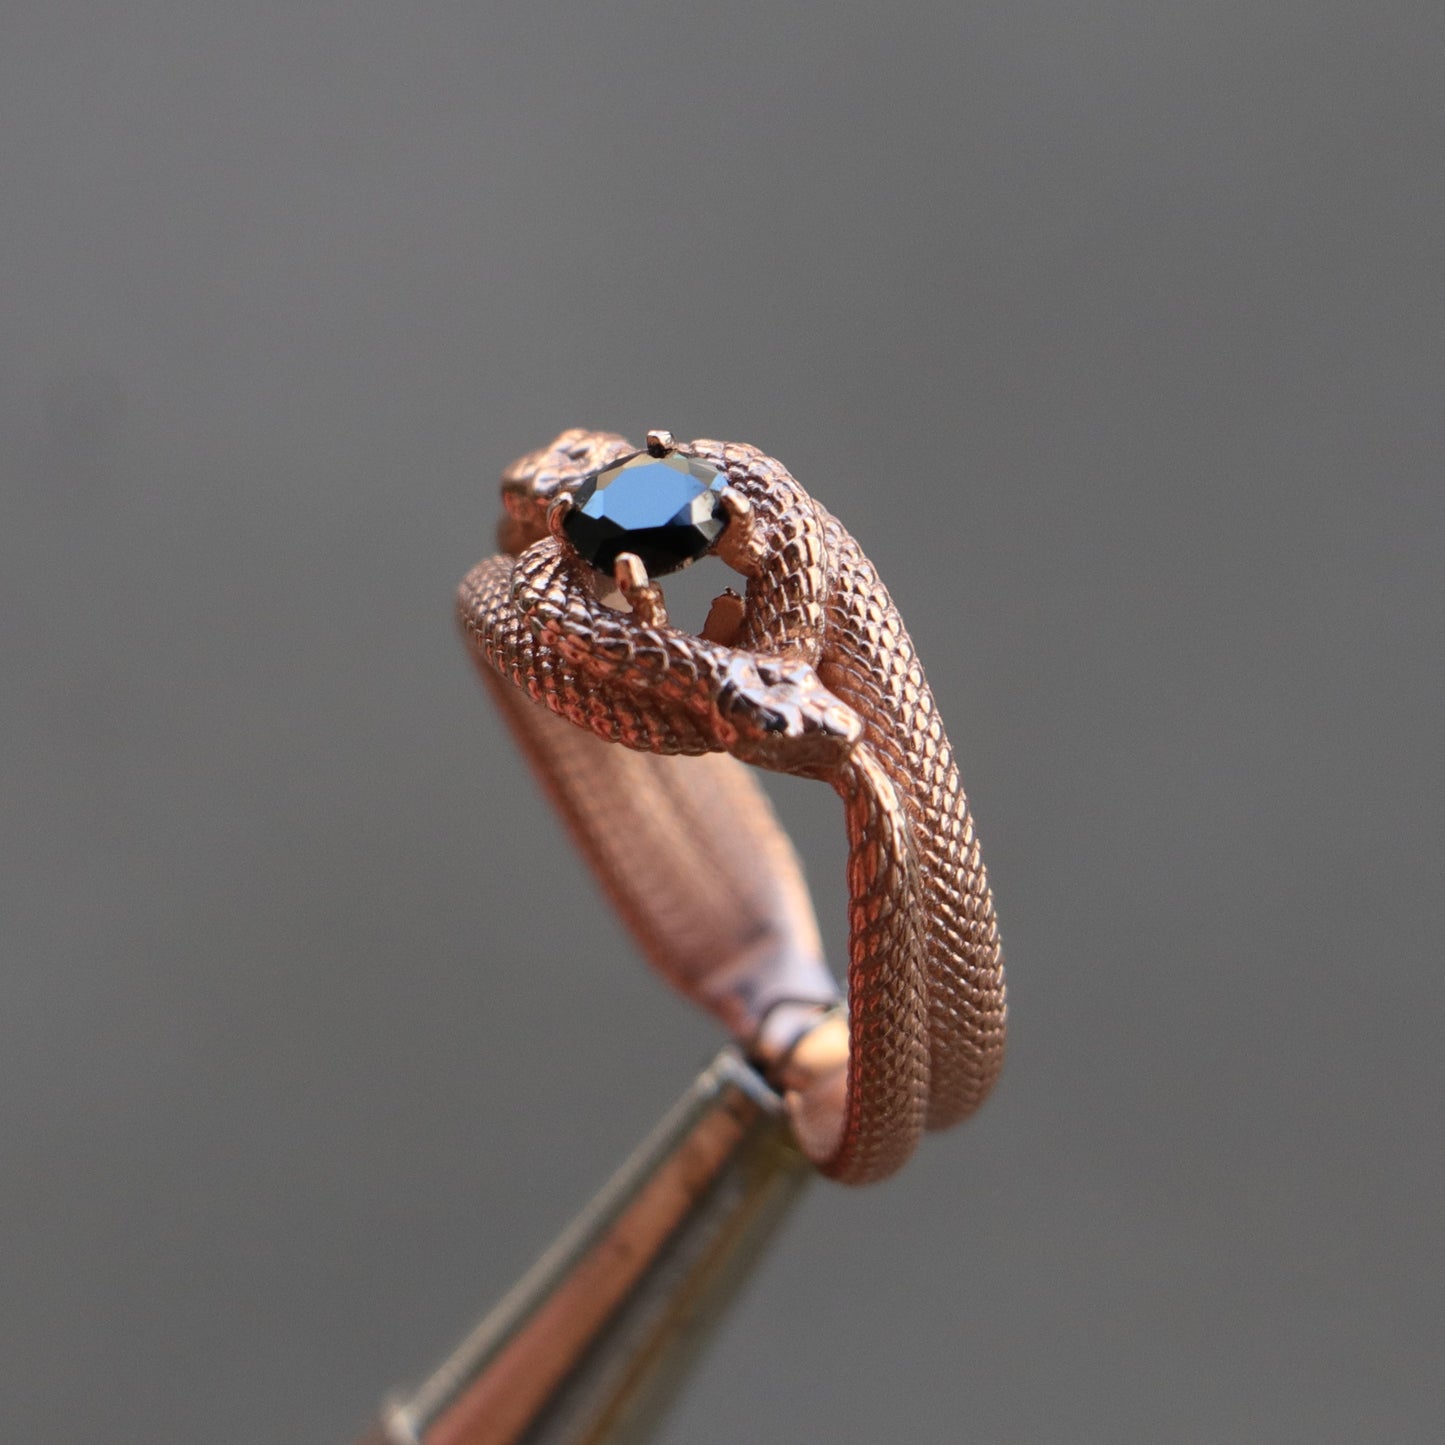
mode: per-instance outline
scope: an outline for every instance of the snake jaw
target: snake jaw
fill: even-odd
[[[728,667],[713,701],[719,727],[735,755],[756,765],[787,773],[840,766],[864,732],[860,716],[823,686],[812,666],[784,659],[757,659],[738,653]]]

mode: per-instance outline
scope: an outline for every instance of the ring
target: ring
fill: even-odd
[[[799,1146],[823,1173],[846,1183],[867,1183],[894,1173],[914,1152],[922,1132],[959,1123],[986,1098],[1002,1066],[1006,1020],[1002,951],[986,872],[953,755],[915,650],[888,593],[855,539],[775,460],[750,445],[703,440],[680,444],[666,431],[649,432],[642,451],[615,434],[573,429],[514,463],[503,476],[499,554],[477,565],[461,583],[457,609],[469,648],[519,743],[622,918],[656,969],[731,1030],[786,1100]],[[826,965],[801,866],[748,766],[827,781],[842,798],[848,839],[849,955],[846,1007]],[[744,595],[724,590],[697,636],[670,625],[657,579],[711,553],[746,579]]]

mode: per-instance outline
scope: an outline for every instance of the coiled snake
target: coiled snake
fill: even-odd
[[[630,611],[606,603],[614,582],[579,556],[559,522],[582,482],[637,450],[618,435],[573,429],[513,464],[504,475],[500,550],[463,580],[457,606],[467,641],[504,712],[600,880],[652,963],[771,1064],[788,1097],[801,1146],[826,1175],[853,1184],[884,1178],[908,1160],[923,1131],[957,1124],[984,1100],[1001,1069],[1005,1036],[1003,960],[987,874],[952,752],[911,640],[875,569],[852,537],[778,462],[749,445],[703,440],[677,445],[664,432],[649,435],[652,456],[677,453],[719,473],[727,523],[712,549],[746,578],[745,597],[723,594],[699,636],[668,625],[659,589],[637,566],[619,575]],[[829,782],[844,801],[850,922],[846,1064],[824,1073],[790,1072],[798,1042],[836,1000],[797,859],[746,764]]]

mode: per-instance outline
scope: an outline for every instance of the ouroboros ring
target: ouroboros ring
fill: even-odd
[[[571,429],[505,472],[498,554],[464,578],[457,603],[467,641],[508,722],[609,896],[656,969],[730,1028],[785,1096],[800,1147],[825,1175],[857,1184],[887,1177],[911,1156],[922,1131],[957,1124],[985,1099],[1001,1067],[1005,1035],[1003,960],[990,890],[952,752],[913,646],[877,573],[852,537],[778,462],[749,445],[702,440],[681,444],[656,431],[640,453],[619,435]],[[744,764],[829,782],[844,800],[850,939],[846,1014],[826,965],[802,871],[761,790]],[[655,576],[710,551],[747,579],[744,598],[725,591],[698,636],[670,627]]]

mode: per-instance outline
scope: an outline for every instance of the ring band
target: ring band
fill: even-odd
[[[503,474],[499,552],[464,578],[457,603],[466,640],[507,721],[613,903],[654,967],[743,1041],[785,1094],[801,1148],[825,1175],[854,1184],[885,1178],[909,1159],[923,1131],[959,1123],[985,1099],[1001,1068],[1005,1036],[1003,959],[986,871],[950,747],[911,641],[876,571],[853,539],[778,462],[749,445],[649,434],[645,451],[614,434],[571,429]],[[848,836],[849,954],[846,1025],[799,863],[746,764],[828,782],[842,797]],[[723,593],[699,636],[669,626],[657,577],[709,552],[746,578],[745,596]]]

